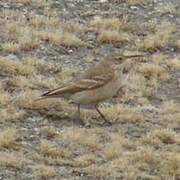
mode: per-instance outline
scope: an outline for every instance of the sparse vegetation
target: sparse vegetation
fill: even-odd
[[[60,179],[118,179],[179,180],[180,174],[180,136],[179,132],[180,122],[180,57],[178,53],[180,48],[179,31],[179,13],[178,0],[171,1],[135,0],[82,1],[15,0],[0,0],[0,7],[0,179]],[[126,67],[124,71],[126,75],[122,80],[122,88],[115,97],[98,107],[113,125],[109,127],[105,126],[101,117],[92,109],[81,108],[81,117],[87,126],[82,126],[76,118],[77,106],[61,99],[48,99],[35,101],[41,93],[67,82],[85,69],[97,63],[107,55],[115,51],[121,51],[127,55],[138,54],[145,55]]]
[[[37,165],[32,167],[33,173],[37,179],[48,179],[54,177],[56,174],[56,172],[55,168],[48,166],[47,166],[43,164],[41,165]]]
[[[0,149],[4,148],[11,149],[16,149],[17,145],[18,145],[16,140],[17,140],[19,135],[18,134],[17,130],[13,128],[8,128],[4,130],[0,133]]]

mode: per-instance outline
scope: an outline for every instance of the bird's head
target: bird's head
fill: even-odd
[[[137,61],[137,58],[144,57],[144,55],[140,54],[129,55],[117,54],[113,54],[111,57],[111,61],[117,65],[121,65],[122,64],[128,60]]]
[[[122,74],[129,72],[130,70],[133,66],[133,65],[137,64],[138,61],[139,63],[139,59],[140,61],[143,56],[144,58],[144,55],[142,54],[125,55],[124,54],[116,53],[115,53],[109,58],[108,57],[109,62],[110,60],[111,62],[114,66],[116,70],[120,72]]]

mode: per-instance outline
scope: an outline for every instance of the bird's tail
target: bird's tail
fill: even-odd
[[[43,96],[40,97],[36,99],[34,99],[34,102],[40,101],[46,99],[50,97],[41,97]]]
[[[54,89],[44,93],[40,95],[41,96],[33,101],[37,102],[35,101],[40,101],[45,99],[54,98],[55,96],[56,95],[52,93],[58,89],[59,88],[55,89]]]

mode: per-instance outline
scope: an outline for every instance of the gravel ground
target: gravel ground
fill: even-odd
[[[0,0],[0,83],[1,92],[0,103],[0,179],[6,180],[13,179],[19,180],[42,179],[75,179],[79,180],[98,179],[135,179],[162,180],[167,179],[180,180],[180,174],[180,79],[180,68],[174,68],[166,63],[175,58],[180,62],[179,43],[166,44],[154,49],[138,48],[135,43],[141,41],[149,34],[154,34],[142,24],[152,21],[156,23],[157,28],[163,21],[174,24],[176,28],[171,34],[173,43],[180,38],[180,2],[176,0],[138,0],[134,1],[128,0],[66,0],[40,0],[36,1],[30,0]],[[51,88],[56,87],[69,77],[73,77],[77,74],[97,63],[104,57],[115,50],[124,51],[139,51],[148,55],[151,60],[155,55],[163,54],[165,58],[157,66],[163,68],[168,78],[157,78],[153,91],[153,95],[142,95],[137,87],[136,91],[128,85],[128,91],[125,90],[123,98],[118,96],[117,99],[110,100],[102,104],[105,112],[114,122],[111,127],[102,126],[100,117],[91,110],[83,110],[83,117],[90,122],[91,126],[86,127],[74,122],[71,117],[76,110],[74,106],[58,100],[50,100],[44,103],[31,106],[25,103],[23,99],[28,102],[28,96],[33,98],[37,95]],[[83,27],[83,31],[77,30],[71,32],[89,45],[77,46],[51,42],[51,39],[41,40],[35,48],[22,49],[12,52],[3,45],[8,42],[16,42],[7,32],[8,22],[18,22],[25,27],[31,26],[31,21],[36,15],[45,17],[48,13],[62,23],[70,21],[78,23]],[[104,43],[97,40],[101,31],[92,25],[93,18],[97,16],[105,18],[111,18],[115,17],[121,19],[127,15],[128,19],[127,24],[131,24],[130,28],[123,25],[122,31],[129,33],[130,39],[126,42],[110,42]],[[2,56],[14,62],[23,62],[23,58],[32,57],[42,61],[43,65],[32,66],[37,71],[23,76],[20,69],[17,73],[11,65],[4,66],[1,62]],[[148,77],[144,83],[142,92],[150,89]],[[43,31],[47,30],[43,26],[38,28],[34,25],[32,30]],[[49,31],[57,30],[54,24],[47,27]],[[123,104],[119,111],[115,109],[117,102]],[[17,40],[18,44],[22,38],[18,36]],[[118,114],[117,121],[112,119]],[[19,77],[26,78],[20,82]],[[114,107],[111,111],[107,108]],[[16,16],[12,12],[18,12]]]

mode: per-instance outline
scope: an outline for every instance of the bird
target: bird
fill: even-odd
[[[80,117],[80,109],[81,105],[89,105],[92,107],[94,107],[104,121],[104,123],[111,124],[106,118],[103,113],[99,110],[98,105],[102,102],[113,97],[118,91],[122,86],[122,79],[124,78],[123,71],[125,70],[128,58],[129,59],[133,60],[144,56],[141,54],[129,55],[125,55],[117,52],[107,56],[98,64],[92,67],[91,67],[79,76],[63,84],[59,87],[46,92],[40,96],[41,97],[36,100],[40,100],[50,98],[64,98],[69,100],[78,106],[78,117]]]

